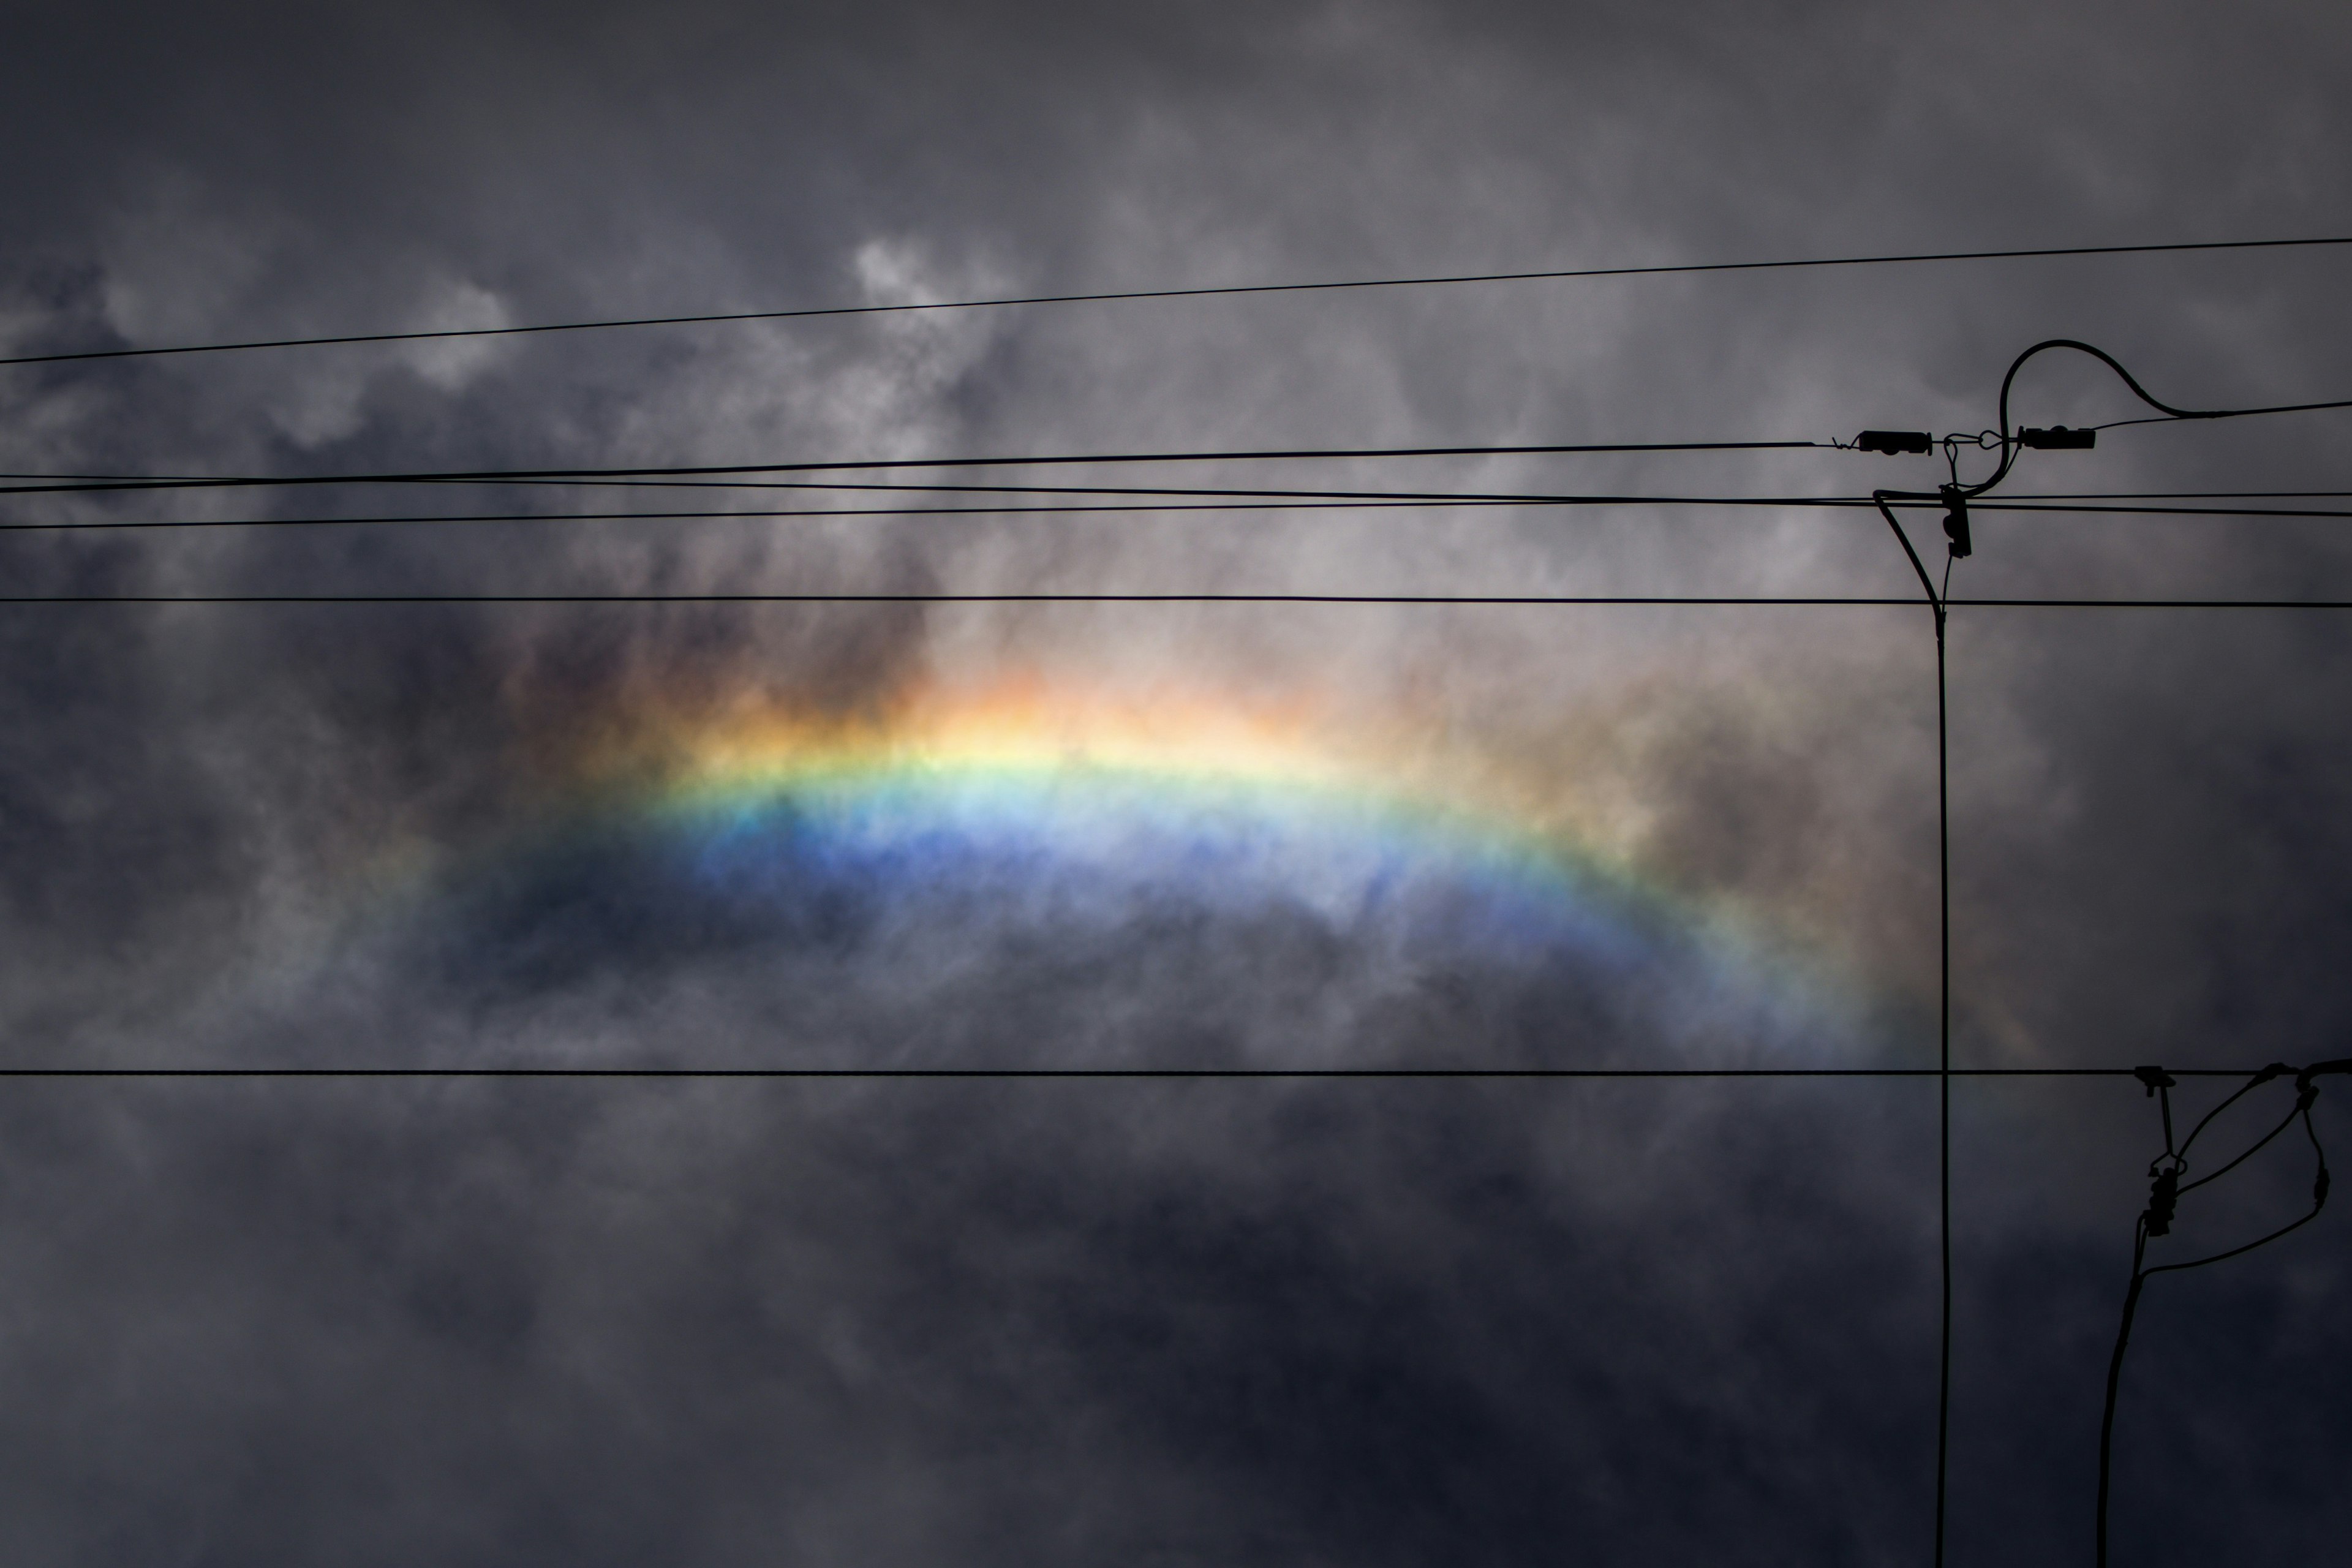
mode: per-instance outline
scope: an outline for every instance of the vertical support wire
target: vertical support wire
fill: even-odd
[[[1939,1005],[1938,1034],[1938,1130],[1939,1354],[1933,1550],[1933,1568],[1943,1568],[1945,1560],[1953,1307],[1950,1208],[1950,1019],[1951,1016],[1948,770],[1946,638],[1947,608],[1944,597],[1887,502],[1891,500],[1939,500],[1941,497],[1911,492],[1875,490],[1872,500],[1891,529],[1918,578],[1933,618],[1936,651],[1937,752]]]
[[[1942,1568],[1945,1553],[1953,1320],[1950,1129],[1951,1078],[1951,960],[1948,827],[1948,764],[1946,679],[1946,608],[1940,598],[1934,605],[1937,659],[1939,873],[1939,969],[1938,1142],[1939,1173],[1940,1313],[1934,1564]]]

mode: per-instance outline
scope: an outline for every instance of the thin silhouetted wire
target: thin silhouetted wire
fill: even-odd
[[[1940,585],[1931,575],[1889,502],[1942,499],[1877,490],[1870,497],[1921,584],[1923,602],[1931,612],[1935,655],[1938,855],[1938,1121],[1939,1358],[1931,1560],[1936,1568],[1943,1568],[1946,1547],[1953,1303],[1950,1209],[1951,949],[1947,632],[1950,566],[1962,552],[1956,542]]]
[[[2181,1141],[2177,1152],[2184,1159],[2206,1128],[2246,1094],[2276,1078],[2289,1074],[2293,1069],[2284,1063],[2273,1063],[2255,1072],[2237,1089],[2219,1102],[2196,1123],[2187,1138]],[[2168,1117],[2168,1098],[2165,1109]]]
[[[2112,371],[2136,397],[2162,415],[2161,420],[2140,418],[2095,427],[2110,428],[2130,424],[2216,420],[2283,413],[2352,407],[2352,399],[2241,408],[2196,410],[2179,407],[2155,397],[2114,355],[2086,342],[2068,338],[2040,341],[2021,353],[2010,365],[2000,384],[1995,431],[2001,455],[1997,469],[1989,479],[1971,486],[1953,485],[1957,493],[1970,500],[1995,488],[2009,475],[2021,447],[2021,433],[2013,431],[2009,421],[2009,408],[2014,380],[2023,366],[2039,354],[2054,350],[2077,352],[2097,360]]]
[[[2294,412],[2332,410],[2352,407],[2352,399],[2249,408],[2200,412],[2168,413],[2163,415],[2107,422],[2092,427],[2100,430],[2157,423],[2171,423],[2189,419],[2218,419]]]
[[[1949,1066],[1949,906],[1945,721],[1945,605],[1888,502],[1896,500],[1945,504],[1958,523],[1952,553],[1965,553],[1968,504],[2000,486],[2011,472],[2027,434],[2010,424],[2011,399],[2017,374],[2036,356],[2057,349],[2080,353],[2105,364],[2137,399],[2171,423],[2352,407],[2352,399],[2225,409],[2189,409],[2167,403],[2147,391],[2118,358],[2079,339],[2050,339],[2032,344],[2012,361],[2000,383],[1994,436],[2000,454],[1995,472],[1979,483],[1964,485],[1958,479],[1957,437],[1944,443],[1953,481],[1936,495],[1878,492],[1873,497],[1919,576],[1935,613],[1937,689],[1939,889],[1942,900],[1944,1064]],[[2148,1234],[2167,1235],[2186,1159],[2172,1147],[2168,1079],[2159,1069],[2148,1069],[2149,1089],[2165,1095],[2166,1156],[2151,1173],[2157,1184],[2136,1230],[2132,1276],[2110,1364],[2099,1447],[2095,1563],[2106,1566],[2110,1465],[2115,1405],[2134,1313],[2149,1273],[2198,1267],[2252,1250],[2299,1227],[2325,1204],[2328,1179],[2326,1161],[2308,1115],[2314,1099],[2313,1072],[2352,1069],[2350,1061],[2305,1069],[2298,1078],[2297,1109],[2318,1157],[2319,1171],[2311,1214],[2259,1240],[2212,1257],[2151,1271],[2143,1267]],[[1943,1306],[1937,1425],[1934,1563],[1943,1568],[1952,1320],[1949,1196],[1949,1078],[1943,1085],[1939,1141]],[[2156,422],[2144,417],[2100,426],[2098,429]],[[2252,1154],[2251,1149],[2214,1175],[2224,1174]],[[2168,511],[2194,515],[2206,509],[2166,508]],[[2254,1147],[2268,1144],[2277,1129]],[[2031,504],[2014,510],[2042,510]]]
[[[781,604],[1276,604],[1349,605],[1812,605],[1895,606],[1916,603],[1903,597],[1833,597],[1648,595],[1464,595],[1278,593],[765,593],[745,592],[673,593],[580,592],[536,594],[51,595],[0,596],[0,605],[230,605],[613,604],[705,603]]]
[[[514,512],[382,516],[148,520],[95,519],[83,521],[0,522],[0,532],[67,532],[95,531],[362,526],[749,520],[753,521],[800,518],[916,518],[933,516],[1077,515],[1297,510],[1420,510],[1433,503],[1393,501],[1238,501],[1215,502],[1074,505],[1008,505],[586,512]],[[1506,503],[1465,500],[1453,505],[1484,508]]]
[[[2246,1082],[2204,1116],[2177,1150],[2173,1145],[2169,1090],[2178,1076],[2155,1067],[2136,1068],[2133,1073],[2161,1100],[2166,1149],[2150,1165],[2151,1191],[2148,1204],[2135,1223],[2131,1274],[2107,1373],[2098,1453],[2095,1568],[2106,1568],[2114,1426],[2121,1378],[2137,1310],[2147,1279],[2157,1274],[2197,1268],[2244,1255],[2289,1235],[2315,1219],[2324,1209],[2331,1182],[2326,1157],[2309,1114],[2318,1097],[2317,1077],[2352,1072],[2352,1059],[2336,1059],[2294,1070],[2275,1062],[2254,1071]],[[2145,1261],[2149,1240],[2170,1234],[2181,1196],[2237,1169],[2299,1119],[2314,1152],[2315,1169],[2311,1206],[2298,1217],[2245,1243],[2192,1259],[2150,1267]],[[2296,1100],[2277,1125],[2222,1166],[2195,1182],[2182,1184],[2179,1178],[2188,1170],[2187,1150],[2213,1120],[2252,1089],[2293,1072]]]
[[[2261,1151],[2294,1123],[2299,1112],[2293,1108],[2269,1131],[2221,1167],[2194,1181],[2181,1184],[2177,1192],[2182,1195],[2228,1174]],[[2179,1152],[2185,1160],[2188,1146],[2185,1142]],[[2167,1267],[2188,1267],[2183,1264]]]
[[[1730,507],[1854,507],[1870,505],[1866,500],[1830,496],[1700,496],[1562,492],[1327,489],[1163,486],[860,483],[812,481],[619,479],[554,480],[534,479],[470,480],[467,483],[593,488],[673,488],[962,496],[1173,498],[1183,500],[1295,500],[1322,503],[1375,502],[1430,505],[1721,505]],[[552,516],[556,513],[498,514],[498,516]],[[736,515],[780,515],[742,510]],[[727,515],[712,511],[676,515]]]
[[[274,488],[328,485],[527,482],[572,485],[611,480],[730,477],[817,472],[1156,463],[1338,460],[1807,449],[1838,449],[1838,443],[1816,440],[1773,440],[1490,445],[1368,448],[1303,448],[824,460],[727,465],[653,466],[265,476],[58,476],[40,482],[0,485],[0,494],[86,493],[165,489]]]
[[[577,592],[530,594],[417,594],[83,595],[0,595],[0,605],[132,605],[628,604],[1101,604],[1487,606],[1707,606],[1913,607],[1921,602],[1906,596],[1411,595],[1276,593],[764,593],[742,592],[669,593]],[[1940,601],[1948,607],[2089,610],[2348,610],[2352,600],[1956,598]]]
[[[790,518],[1142,514],[1288,510],[1332,511],[1443,508],[1677,506],[1805,510],[1863,510],[1872,505],[1868,498],[1418,493],[1408,499],[1335,492],[1230,492],[1234,500],[1087,504],[679,510],[651,511],[535,512],[170,519],[96,518],[68,521],[0,521],[0,532],[64,532],[95,531],[685,521],[764,520]],[[1972,510],[2147,516],[2352,518],[2352,510],[2111,505],[2105,501],[2165,498],[2161,492],[2112,497],[2019,497],[1972,505]],[[800,488],[1007,493],[1098,494],[1107,492],[1078,488],[1032,490],[1027,487],[808,487]],[[1918,510],[1938,504],[1921,500],[1889,500],[1891,506]],[[1202,491],[1121,490],[1117,494],[1199,494]],[[2352,496],[2352,492],[2263,492],[2267,493]],[[1302,498],[1261,500],[1238,498],[1246,495]],[[2180,499],[2205,499],[2209,492],[2192,492]],[[1322,493],[1335,499],[1302,499]]]
[[[313,346],[347,345],[607,330],[1050,305],[1530,281],[1941,262],[2301,247],[2352,244],[2352,237],[2320,237],[1895,254],[1737,262],[1693,263],[1214,286],[646,317],[467,329],[443,329],[67,352],[0,358],[0,365],[47,363]]]
[[[1570,1080],[1913,1079],[2005,1079],[2129,1078],[2135,1069],[2123,1067],[1976,1068],[1649,1068],[1433,1067],[1296,1068],[863,1067],[702,1067],[683,1065],[281,1066],[93,1066],[60,1065],[0,1067],[0,1079],[942,1079],[946,1080],[1091,1079],[1201,1080],[1430,1079]],[[2172,1069],[2178,1077],[2219,1078],[2242,1076],[2242,1068]]]

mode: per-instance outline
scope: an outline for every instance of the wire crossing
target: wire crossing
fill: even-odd
[[[2048,339],[2021,353],[2001,381],[1994,431],[1941,439],[1952,479],[1933,492],[1878,489],[1866,498],[1676,497],[1009,485],[906,485],[777,479],[777,475],[1062,466],[1831,449],[1926,455],[1937,442],[1925,432],[1865,431],[1853,441],[1784,440],[1270,449],[830,460],[728,466],[541,468],[274,476],[13,475],[0,494],[29,495],[402,484],[640,485],[1150,499],[1126,505],[582,513],[0,524],[2,530],[320,524],[922,514],[934,510],[1018,511],[1180,510],[1267,506],[1691,505],[1874,508],[1888,525],[1919,582],[1921,595],[1403,595],[1284,593],[850,593],[793,592],[145,595],[105,594],[4,596],[0,604],[75,605],[811,604],[1204,605],[1541,606],[1775,605],[1929,608],[1935,639],[1937,767],[1939,1009],[1935,1068],[1694,1068],[1392,1067],[1342,1068],[718,1067],[541,1064],[344,1067],[197,1065],[0,1067],[7,1079],[256,1078],[260,1079],[1935,1079],[1938,1100],[1939,1357],[1933,1561],[1945,1562],[1953,1341],[1951,1097],[1956,1079],[2133,1076],[2162,1099],[2166,1152],[2151,1168],[2151,1197],[2136,1227],[2132,1276],[2109,1371],[2099,1459],[2097,1562],[2105,1568],[2112,1421],[2130,1328],[2147,1278],[2239,1258],[2315,1218],[2328,1194],[2326,1160],[2309,1116],[2320,1075],[2352,1071],[2352,1058],[2302,1068],[2206,1069],[2192,1075],[2249,1079],[2175,1148],[2168,1099],[2178,1079],[2155,1068],[1972,1068],[1954,1065],[1948,707],[1946,630],[1955,608],[2344,611],[2352,599],[1951,598],[1951,563],[1972,554],[1970,510],[2341,519],[2352,511],[2315,508],[2116,504],[2153,501],[2348,499],[2343,491],[2196,492],[1983,499],[2010,477],[2021,449],[2083,449],[2094,429],[2352,407],[2352,399],[2214,410],[2180,408],[2154,397],[2115,356],[2080,340]],[[34,356],[0,363],[273,347],[986,306],[1748,268],[2352,243],[2349,238],[1941,254],[1187,289],[311,339]],[[2147,1242],[2167,1236],[2181,1196],[2237,1169],[2300,1119],[2318,1163],[2311,1211],[2262,1237],[2203,1258],[2148,1267]],[[2117,421],[2084,430],[2011,428],[2009,405],[2017,374],[2036,355],[2064,348],[2102,361],[2158,418]],[[2250,1090],[2294,1071],[2295,1106],[2273,1130],[2212,1173],[2184,1184],[2189,1149],[2210,1122]],[[1948,554],[1940,580],[1927,568],[1897,512],[1941,506]],[[1961,447],[2000,449],[1991,477],[1966,485],[1957,472]]]
[[[2315,1219],[2324,1208],[2331,1185],[2330,1171],[2309,1112],[2319,1096],[2318,1077],[2352,1073],[2352,1058],[2322,1062],[2298,1069],[2275,1062],[2247,1075],[2247,1080],[2207,1113],[2175,1148],[2170,1091],[2178,1086],[2176,1076],[2155,1065],[2134,1069],[2150,1097],[2159,1099],[2165,1149],[2149,1165],[2150,1198],[2135,1225],[2132,1270],[2107,1374],[2099,1443],[2095,1563],[2097,1568],[2107,1568],[2113,1432],[2121,1376],[2131,1331],[2147,1280],[2155,1275],[2197,1268],[2244,1255],[2277,1240]],[[2150,1240],[2169,1237],[2181,1198],[2238,1169],[2300,1120],[2316,1163],[2309,1210],[2253,1240],[2193,1259],[2149,1266],[2145,1263]],[[2292,1073],[2296,1095],[2288,1110],[2273,1128],[2212,1173],[2184,1184],[2189,1149],[2209,1125],[2251,1091]]]

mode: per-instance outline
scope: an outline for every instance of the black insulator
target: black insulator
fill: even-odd
[[[2166,1166],[2157,1172],[2152,1184],[2151,1194],[2146,1216],[2147,1236],[2152,1237],[2167,1236],[2177,1209],[2179,1170],[2179,1166]]]
[[[1946,510],[1944,527],[1949,544],[1950,554],[1955,558],[1965,558],[1971,554],[1972,547],[1969,515],[1965,498],[1959,487],[1947,484],[1939,489]]]
[[[2018,439],[2025,447],[2037,449],[2089,449],[2095,447],[2096,430],[2089,427],[2073,428],[2063,426],[2049,427],[2021,427]]]
[[[1932,439],[1927,432],[1874,430],[1864,430],[1858,436],[1855,445],[1859,450],[1892,455],[1906,454],[1926,454],[1931,450]]]

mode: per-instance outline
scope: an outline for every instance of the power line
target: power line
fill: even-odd
[[[617,467],[267,476],[27,476],[46,482],[0,486],[0,494],[89,493],[141,490],[373,484],[516,482],[576,484],[610,480],[731,477],[792,473],[1146,463],[1380,459],[1841,448],[1832,440],[1738,441],[1488,445],[1373,448],[1307,448],[830,460],[736,465]]]
[[[1486,1080],[2012,1079],[2131,1078],[2137,1069],[2125,1067],[1986,1068],[1633,1068],[1514,1067],[1219,1068],[941,1067],[754,1067],[520,1065],[383,1067],[367,1066],[0,1066],[0,1079],[889,1079],[1394,1080],[1451,1079]],[[2237,1068],[2173,1069],[2176,1076],[2210,1078],[2243,1077]]]
[[[236,489],[421,483],[633,484],[679,479],[745,479],[751,476],[824,472],[1203,462],[1349,460],[1818,449],[1858,450],[1853,442],[1784,439],[1765,441],[1504,444],[1346,448],[1331,447],[866,459],[831,459],[756,464],[571,468],[259,476],[16,476],[36,481],[0,485],[0,494],[109,493],[162,489]],[[2020,442],[2008,433],[2008,404],[2017,372],[2036,354],[2058,348],[2084,353],[2105,363],[2138,398],[2171,420],[2211,420],[2300,411],[2352,407],[2352,399],[2223,410],[2183,410],[2154,398],[2115,357],[2089,343],[2056,338],[2035,344],[2019,355],[2004,376],[1998,402],[2000,464],[1992,477],[1973,485],[1951,487],[1962,500],[1975,500],[2003,482],[2014,464]],[[1886,500],[1935,500],[1937,496],[1891,490],[1880,492]]]
[[[0,522],[0,533],[199,529],[679,521],[769,520],[791,518],[1143,514],[1243,511],[1673,506],[1805,510],[1867,510],[1872,501],[1862,497],[1786,497],[1258,491],[1099,489],[1079,487],[811,487],[814,489],[881,489],[940,493],[1219,495],[1232,500],[1178,503],[1132,502],[1097,504],[681,510],[649,511],[535,512],[168,519],[96,518],[75,521]],[[2058,498],[2020,498],[1974,504],[1972,510],[2097,515],[2352,519],[2347,509],[2106,505],[2093,497],[2075,502]],[[1940,502],[1889,500],[1897,508],[1917,510]],[[2294,492],[2321,495],[2352,492]]]
[[[2134,1321],[2146,1282],[2156,1274],[2193,1269],[2236,1258],[2274,1242],[2315,1219],[2324,1208],[2332,1184],[2325,1152],[2309,1114],[2319,1095],[2317,1077],[2352,1072],[2352,1058],[2315,1064],[2298,1070],[2276,1062],[2252,1072],[2244,1084],[2212,1109],[2178,1147],[2174,1145],[2169,1095],[2177,1076],[2153,1065],[2133,1069],[2151,1097],[2159,1097],[2166,1149],[2149,1166],[2151,1190],[2148,1204],[2135,1224],[2131,1274],[2107,1374],[2099,1443],[2095,1564],[2102,1568],[2107,1563],[2112,1439],[2121,1375]],[[2315,1170],[2311,1207],[2294,1219],[2242,1245],[2188,1260],[2147,1266],[2148,1242],[2169,1236],[2180,1198],[2237,1169],[2299,1120],[2315,1155]],[[2183,1184],[2189,1149],[2208,1125],[2249,1091],[2292,1073],[2296,1094],[2291,1108],[2273,1128],[2221,1167],[2197,1181]]]
[[[558,513],[520,512],[383,516],[144,520],[101,519],[73,522],[0,522],[0,532],[62,532],[188,529],[253,528],[620,521],[761,520],[839,517],[917,518],[929,516],[1074,515],[1291,510],[1418,510],[1435,503],[1398,500],[1313,502],[1272,500],[1152,504],[953,506]],[[1503,503],[1475,500],[1448,504],[1486,508]]]
[[[2332,410],[2352,407],[2352,399],[2347,399],[2217,411],[2168,413],[2163,415],[2113,421],[2090,427],[2101,430],[2134,426],[2189,420],[2219,419],[2296,412]]]
[[[895,459],[682,468],[588,468],[280,477],[50,476],[0,494],[392,483],[641,485],[719,481],[743,488],[1193,498],[1326,505],[1663,504],[1875,507],[1885,516],[1919,578],[1936,629],[1938,785],[1940,1001],[1937,1064],[1934,1068],[940,1068],[606,1067],[345,1068],[32,1068],[0,1069],[0,1076],[73,1078],[289,1078],[1265,1079],[1565,1079],[1935,1078],[1938,1088],[1939,1277],[1941,1298],[1934,1560],[1944,1561],[1952,1353],[1951,1093],[1955,1077],[2120,1076],[2135,1069],[1957,1069],[1952,1066],[1949,814],[1945,629],[1950,608],[2343,610],[2352,600],[1951,599],[1929,574],[1893,509],[1944,505],[1955,558],[1968,553],[1967,503],[2003,481],[2027,433],[2009,434],[2007,405],[2017,372],[2036,354],[2055,348],[2075,349],[2105,362],[2139,398],[2171,420],[2210,419],[2351,406],[2352,401],[2203,411],[2176,408],[2151,396],[2112,355],[2075,340],[2049,340],[2021,353],[2000,385],[2000,470],[1978,486],[1949,485],[1938,495],[1881,491],[1870,498],[1537,497],[1420,492],[1300,492],[1093,487],[819,485],[745,477],[834,471],[1171,462],[1481,457],[1842,447],[1845,443],[1804,441],[1270,450]],[[683,603],[810,604],[1241,604],[1433,605],[1667,605],[1913,606],[1910,597],[1243,594],[1043,594],[572,593],[566,594],[48,595],[0,598],[0,603],[107,605],[608,604]],[[2147,515],[2343,517],[2352,513],[2315,509],[2111,505],[2093,498],[2018,498],[1978,503],[1982,510]],[[2133,1306],[2146,1275],[2231,1258],[2295,1228],[2293,1225],[2244,1247],[2188,1263],[2143,1270],[2139,1252],[2110,1381],[2110,1410]],[[2102,1434],[2101,1552],[2105,1546],[2105,1438]],[[2266,492],[2283,499],[2334,499],[2343,492]],[[667,515],[803,515],[732,512]]]
[[[1549,606],[1916,607],[1922,601],[1906,596],[1418,595],[1281,593],[1016,592],[942,593],[578,592],[530,594],[56,595],[0,596],[0,605],[522,605],[684,604],[811,605],[826,604],[1251,605],[1538,607]],[[1947,608],[2093,610],[2352,610],[2352,600],[2041,598],[1943,598]]]
[[[1950,1130],[1952,1009],[1947,636],[1951,563],[1970,552],[1965,525],[1956,533],[1948,520],[1950,551],[1941,584],[1932,578],[1889,502],[1901,499],[1946,500],[1952,496],[1904,498],[1881,489],[1870,498],[1921,584],[1924,605],[1931,610],[1935,658],[1938,858],[1938,954],[1937,1131],[1939,1280],[1939,1345],[1931,1560],[1936,1568],[1943,1568],[1946,1549],[1953,1302],[1952,1277]],[[1951,508],[1964,520],[1965,508],[1955,501]]]
[[[67,352],[0,358],[0,365],[22,365],[273,349],[478,338],[621,329],[861,316],[1016,307],[1476,284],[1967,261],[2203,252],[2352,245],[2352,237],[2332,237],[1870,255],[1732,262],[1689,263],[1195,287],[628,318],[467,329],[443,329]]]
[[[1371,605],[1688,605],[1910,606],[1917,602],[1906,597],[1809,597],[1654,595],[1473,595],[1276,593],[1060,593],[1040,592],[965,593],[916,592],[890,593],[581,593],[543,594],[65,595],[0,596],[0,605],[323,605],[733,603],[754,604],[1192,604]]]
[[[1558,505],[1717,505],[1728,507],[1869,507],[1866,498],[1827,496],[1654,495],[1633,493],[1325,489],[1282,488],[943,483],[925,484],[827,481],[729,481],[722,484],[648,479],[499,480],[474,482],[635,486],[824,492],[874,492],[922,495],[1005,495],[1033,497],[1095,497],[1206,499],[1240,501],[1299,500],[1318,503],[1371,502],[1433,506]],[[609,518],[631,515],[666,515],[684,517],[790,515],[793,513],[740,510],[687,512],[569,514]],[[486,519],[507,520],[568,515],[540,512],[478,514]],[[385,518],[383,521],[437,521],[433,517]],[[1150,510],[1137,505],[1097,510]]]
[[[2094,428],[2162,422],[2219,420],[2293,412],[2352,408],[2352,399],[2228,409],[2194,410],[2175,406],[2154,396],[2114,355],[2084,341],[2050,338],[2031,345],[2013,360],[2000,383],[1995,434],[2001,456],[1997,469],[1989,479],[1973,485],[1960,485],[1956,476],[1951,489],[1959,500],[1971,500],[1999,485],[2009,474],[2028,431],[2012,431],[2008,418],[2012,386],[2020,371],[2035,357],[2049,351],[2063,350],[2083,353],[2105,364],[2140,402],[2158,411],[2161,419],[2138,418]]]

